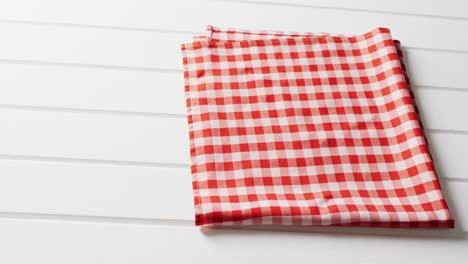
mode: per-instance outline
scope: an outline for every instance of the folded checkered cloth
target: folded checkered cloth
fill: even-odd
[[[389,29],[381,28],[357,36],[222,29],[209,26],[206,36],[196,37],[192,43],[182,44],[186,98],[187,104],[196,225],[276,224],[291,225],[341,225],[430,228],[454,228],[454,221],[443,197],[409,86],[398,41],[393,41]]]

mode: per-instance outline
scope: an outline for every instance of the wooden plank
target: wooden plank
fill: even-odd
[[[72,112],[22,111],[2,109],[0,113],[0,122],[3,126],[0,130],[0,150],[1,154],[47,156],[86,159],[113,160],[143,162],[151,162],[188,165],[189,157],[189,150],[187,124],[185,119],[125,115],[85,114]]]
[[[0,24],[0,34],[4,34],[4,40],[0,44],[0,58],[4,60],[25,60],[79,64],[103,65],[124,67],[145,68],[182,69],[182,60],[180,54],[180,44],[190,39],[190,35],[182,34],[161,33],[134,31],[119,31],[104,29],[76,28],[21,24]]]
[[[202,31],[207,24],[242,28],[329,32],[344,33],[362,33],[379,26],[391,28],[394,36],[402,40],[405,45],[417,47],[458,50],[467,50],[468,42],[468,35],[462,34],[468,26],[468,20],[424,17],[418,16],[404,16],[392,14],[364,12],[358,12],[347,10],[328,10],[298,6],[258,5],[243,3],[203,1],[182,1],[164,5],[148,0],[133,1],[127,0],[121,0],[113,1],[109,0],[96,2],[91,0],[62,2],[58,0],[46,0],[39,3],[31,0],[21,0],[19,1],[3,1],[0,5],[0,18],[9,20],[40,21],[50,23],[69,23],[77,25],[97,25],[115,28],[130,28],[187,31]],[[351,20],[353,23],[344,23]],[[238,18],[242,13],[242,19]]]
[[[461,88],[466,89],[467,87],[465,78],[466,74],[463,72],[463,68],[458,68],[461,62],[460,59],[468,58],[468,53],[452,53],[439,51],[423,50],[415,50],[409,49],[404,51],[405,55],[405,61],[408,68],[408,72],[412,83],[421,86],[428,86],[446,88]]]
[[[159,69],[182,70],[182,61],[180,53],[180,44],[191,40],[191,34],[181,34],[154,32],[138,31],[113,30],[98,28],[89,28],[59,27],[47,25],[12,24],[0,23],[0,33],[4,39],[0,44],[0,62],[27,62],[40,63],[63,63],[77,66],[100,67],[104,66],[110,68],[151,71]],[[467,88],[468,77],[464,72],[464,66],[468,58],[468,53],[459,53],[436,51],[408,49],[406,55],[412,80],[415,84],[433,86],[459,88]]]
[[[416,101],[420,111],[422,120],[425,127],[431,129],[463,131],[468,131],[468,122],[463,122],[468,114],[468,91],[461,92],[452,90],[428,89],[420,88],[422,89],[414,89]]]
[[[2,175],[0,179],[0,212],[18,212],[118,217],[167,219],[192,220],[194,214],[190,172],[188,168],[175,168],[143,166],[113,165],[94,164],[90,163],[56,162],[0,159],[0,168],[2,168]]]
[[[180,166],[188,166],[189,158],[188,130],[185,118],[170,118],[154,116],[114,115],[95,113],[87,113],[60,111],[41,111],[14,109],[0,109],[0,122],[2,126],[0,133],[0,154],[8,155],[56,157],[75,159],[89,159],[105,161],[127,161],[139,163],[162,164],[168,164]],[[440,168],[443,175],[449,178],[467,178],[464,172],[468,171],[468,165],[462,158],[468,156],[468,135],[435,131],[428,131],[427,135],[431,144],[437,164]]]
[[[0,159],[0,165],[2,172],[0,179],[0,212],[12,212],[63,215],[72,215],[150,219],[165,219],[182,220],[192,222],[194,216],[190,172],[188,168],[174,168],[143,166],[113,165],[65,162],[24,160]],[[449,180],[443,180],[443,189],[451,210],[456,217],[458,229],[468,231],[468,204],[464,201],[468,200],[468,183]]]
[[[208,230],[202,231],[193,227],[173,227],[153,225],[90,223],[36,220],[1,219],[0,224],[0,247],[2,251],[0,258],[1,263],[30,263],[35,262],[56,264],[61,263],[130,263],[137,262],[142,264],[151,263],[188,263],[196,261],[207,263],[241,263],[262,262],[275,264],[288,262],[303,263],[310,260],[335,264],[351,261],[357,263],[405,264],[420,263],[445,263],[461,264],[466,262],[468,241],[463,236],[450,238],[450,232],[443,232],[437,237],[418,236],[409,230],[402,237],[388,235],[344,234],[333,234],[321,232],[288,232],[225,230]],[[430,234],[434,232],[425,231]]]
[[[411,15],[437,17],[441,17],[449,19],[451,18],[455,19],[468,18],[466,11],[466,2],[458,0],[450,0],[446,1],[434,0],[415,0],[411,1],[397,0],[391,2],[384,2],[368,0],[358,0],[354,1],[338,0],[329,0],[325,2],[321,0],[257,0],[253,1],[247,0],[233,0],[237,2],[258,2],[266,4],[271,4],[294,5],[308,7],[331,9],[338,9],[385,13],[393,13],[403,15]]]
[[[461,182],[446,180],[441,180],[444,196],[449,206],[451,212],[456,222],[456,230],[462,230],[466,232],[468,231],[468,206],[466,202],[466,197],[465,197],[468,186],[468,182]],[[460,200],[464,198],[465,200]]]
[[[468,157],[468,135],[442,132],[438,132],[437,131],[426,133],[428,138],[432,155],[436,166],[438,168],[441,177],[450,178],[468,179],[468,165],[465,158]]]
[[[186,115],[183,80],[183,75],[180,71],[175,73],[140,71],[133,71],[109,69],[100,69],[85,67],[66,67],[53,65],[11,64],[0,64],[0,105],[19,105],[99,110],[124,111]]]
[[[185,100],[183,88],[183,77],[181,73],[152,72],[53,66],[55,65],[42,66],[26,64],[0,64],[0,105],[13,105],[64,108],[93,110],[133,112],[156,114],[185,115]],[[415,89],[417,101],[421,111],[426,128],[436,129],[468,131],[468,122],[461,122],[468,114],[468,106],[464,103],[468,101],[468,93],[450,90],[428,89],[427,88]]]

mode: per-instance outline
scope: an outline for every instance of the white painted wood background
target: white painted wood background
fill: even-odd
[[[468,67],[468,6],[466,1],[458,0],[405,1],[339,0],[173,1],[137,0],[2,0],[0,7],[0,263],[224,263],[468,263]],[[407,55],[410,72],[445,195],[456,218],[456,229],[451,231],[321,227],[303,228],[266,227],[228,230],[201,230],[193,226],[193,215],[188,143],[179,46],[201,32],[207,24],[243,28],[359,34],[379,26],[389,27],[402,44]]]

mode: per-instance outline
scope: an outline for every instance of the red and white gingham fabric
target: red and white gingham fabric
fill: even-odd
[[[454,228],[454,222],[441,191],[405,74],[398,42],[393,40],[388,29],[380,28],[358,36],[304,33],[292,33],[222,29],[209,26],[206,37],[195,37],[194,42],[182,46],[189,129],[196,225],[276,224],[289,225],[343,225],[430,228]]]

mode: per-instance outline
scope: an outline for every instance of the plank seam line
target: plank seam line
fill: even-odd
[[[81,108],[63,107],[38,106],[30,105],[3,104],[1,104],[0,102],[0,109],[24,110],[25,111],[36,111],[59,112],[71,113],[88,114],[100,114],[107,115],[130,116],[134,116],[152,118],[164,118],[187,119],[186,114],[159,113],[151,112],[129,111],[118,110],[98,109]]]
[[[125,217],[117,216],[103,216],[87,215],[65,214],[41,213],[20,212],[0,211],[0,218],[28,219],[40,220],[38,219],[46,220],[67,221],[90,222],[114,223],[125,224],[141,224],[160,225],[183,226],[194,226],[193,221],[189,220],[162,219],[156,218]]]
[[[7,64],[28,64],[43,66],[56,66],[67,67],[88,68],[105,69],[109,70],[132,71],[154,72],[171,73],[176,73],[180,74],[184,71],[181,70],[164,68],[148,67],[126,66],[113,65],[99,64],[79,63],[65,62],[56,62],[36,60],[9,59],[0,58],[0,63]],[[182,61],[181,66],[182,68]]]
[[[0,154],[0,159],[9,160],[29,161],[52,162],[70,163],[89,164],[109,165],[120,166],[150,167],[157,167],[178,168],[182,168],[186,169],[191,168],[189,164],[174,163],[152,162],[133,161],[117,160],[98,159],[88,158],[79,158],[57,157],[50,156],[28,155]]]
[[[466,178],[461,178],[445,177],[439,177],[439,180],[443,182],[453,182],[468,183],[468,178],[464,179]]]
[[[57,22],[48,22],[34,21],[20,20],[0,19],[0,23],[11,24],[17,24],[46,26],[65,27],[83,28],[92,29],[120,30],[125,31],[145,32],[156,33],[174,34],[187,35],[188,39],[194,35],[203,35],[205,32],[191,31],[187,31],[168,29],[145,28],[135,27],[129,27],[106,25],[80,24],[73,23]],[[441,52],[461,54],[468,54],[468,50],[448,49],[408,46],[407,47],[403,41],[403,50],[417,50],[435,52]]]
[[[421,85],[413,85],[413,89],[430,90],[435,90],[451,92],[455,92],[466,93],[468,92],[468,88],[454,87],[443,87],[439,86]]]
[[[460,130],[454,130],[438,129],[424,128],[425,131],[429,131],[434,133],[445,134],[462,135],[468,135],[468,131]]]
[[[468,50],[464,50],[446,49],[436,48],[420,47],[406,46],[403,42],[402,44],[402,48],[403,52],[410,50],[419,51],[426,51],[440,53],[444,53],[463,54],[468,54]]]
[[[251,4],[262,5],[281,6],[296,7],[307,8],[320,9],[333,10],[348,11],[353,12],[372,13],[393,15],[406,16],[420,17],[436,19],[461,20],[463,21],[468,20],[468,17],[441,15],[424,14],[408,12],[391,11],[387,11],[375,9],[364,9],[344,7],[337,7],[329,6],[315,5],[296,3],[277,2],[267,1],[242,0],[241,0],[216,0],[219,2],[225,2],[238,3]]]
[[[48,162],[57,163],[67,163],[90,164],[119,166],[151,167],[157,167],[176,168],[189,169],[191,165],[187,164],[166,163],[152,162],[124,161],[118,160],[89,159],[81,158],[51,157],[53,156],[25,155],[0,154],[0,160],[30,161]],[[453,182],[468,183],[468,179],[461,178],[447,177],[440,177],[440,180],[446,182]]]
[[[103,29],[121,31],[149,32],[154,33],[180,34],[189,35],[200,35],[204,33],[203,31],[194,31],[174,30],[162,29],[158,28],[136,27],[117,26],[111,25],[84,24],[79,23],[59,22],[42,21],[24,20],[8,19],[4,19],[0,18],[0,23],[9,24],[37,25],[42,26],[67,27],[81,28],[98,29]]]

